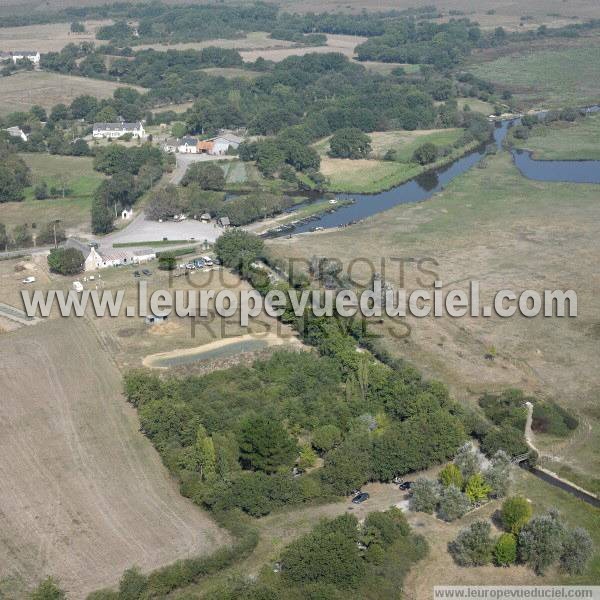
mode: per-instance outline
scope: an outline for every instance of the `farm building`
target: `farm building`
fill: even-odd
[[[218,219],[218,224],[223,227],[228,227],[231,225],[229,217],[225,216],[222,217]]]
[[[126,134],[130,134],[134,137],[140,138],[145,138],[146,136],[142,122],[139,121],[134,123],[121,122],[111,123],[94,123],[92,137],[95,138],[105,138],[116,139]]]
[[[16,64],[17,60],[27,59],[35,65],[38,65],[40,61],[40,55],[39,51],[16,51],[12,52],[0,52],[0,61],[11,60]]]
[[[212,147],[209,153],[213,155],[223,155],[227,153],[230,148],[237,149],[243,140],[244,139],[240,137],[230,133],[226,134],[220,135],[210,140]]]
[[[198,143],[197,139],[190,136],[184,136],[180,141],[177,149],[179,153],[191,153],[196,154],[198,151],[197,147]]]
[[[28,137],[26,133],[19,127],[17,126],[13,126],[5,129],[5,130],[11,137],[20,138],[22,141],[26,142],[28,141]]]
[[[71,238],[66,242],[66,246],[80,250],[84,256],[84,271],[92,271],[104,268],[125,265],[145,263],[156,258],[156,253],[151,249],[147,248],[143,248],[135,250],[121,249],[100,249]]]

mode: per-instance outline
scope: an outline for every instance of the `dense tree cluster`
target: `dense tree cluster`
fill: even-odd
[[[25,198],[24,190],[30,183],[30,169],[15,151],[15,147],[8,143],[3,143],[0,138],[0,203],[7,202],[21,201]]]

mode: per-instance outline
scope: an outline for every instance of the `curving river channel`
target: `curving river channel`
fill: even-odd
[[[441,190],[457,176],[469,170],[482,159],[486,151],[486,145],[442,168],[428,172],[386,191],[374,194],[339,194],[337,198],[353,200],[352,204],[340,208],[334,212],[324,214],[306,223],[300,223],[291,230],[268,233],[268,238],[310,231],[316,228],[323,229],[342,227],[402,204],[419,202],[428,199]],[[525,150],[511,150],[514,162],[523,176],[533,180],[579,183],[600,183],[600,161],[592,160],[536,160],[532,158],[532,152]],[[493,134],[493,145],[501,149],[509,128],[520,122],[519,118],[496,122]],[[600,106],[596,106],[585,109],[589,112],[599,112]],[[542,112],[538,114],[542,119],[546,113]]]

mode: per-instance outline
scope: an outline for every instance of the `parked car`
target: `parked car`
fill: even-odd
[[[143,269],[142,272],[145,276],[149,276],[153,273],[151,271],[147,269]]]
[[[404,481],[399,485],[399,489],[402,490],[410,490],[411,488],[412,482],[410,481]]]
[[[133,275],[135,276],[133,277],[139,278],[141,276],[140,272],[136,270],[137,271],[134,271]]]
[[[28,284],[33,283],[36,281],[36,278],[33,276],[29,276],[22,280],[23,285],[24,284]]]
[[[369,494],[365,492],[361,492],[352,499],[352,503],[356,504],[360,504],[364,502],[369,499],[370,495]]]
[[[84,288],[83,287],[82,283],[79,281],[74,281],[72,285],[74,290],[77,292],[82,292]]]

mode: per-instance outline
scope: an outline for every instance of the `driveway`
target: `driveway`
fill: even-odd
[[[181,222],[167,221],[161,222],[148,220],[142,212],[130,222],[129,226],[97,239],[100,246],[105,249],[112,247],[115,243],[122,244],[129,244],[138,243],[142,246],[153,247],[146,242],[161,241],[165,238],[170,241],[175,240],[202,242],[207,241],[212,243],[222,234],[223,228],[214,223],[204,223],[190,219]]]

